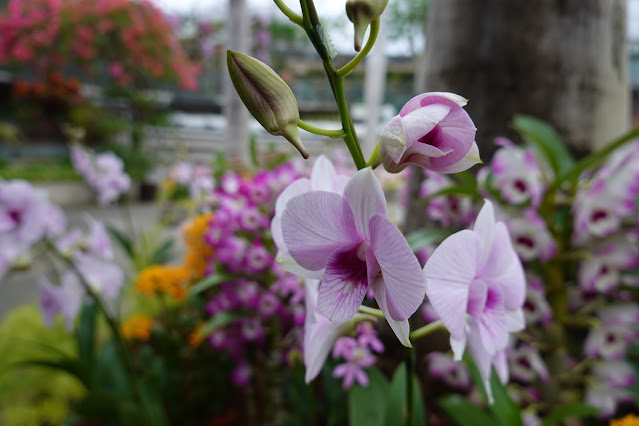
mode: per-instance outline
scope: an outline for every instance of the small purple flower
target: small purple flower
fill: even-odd
[[[429,373],[434,377],[443,381],[449,386],[463,390],[468,390],[470,387],[470,376],[466,366],[462,363],[456,361],[449,355],[438,352],[432,352],[425,357],[429,364]]]
[[[467,197],[452,195],[442,195],[433,198],[428,201],[427,210],[427,214],[430,219],[440,222],[445,227],[462,224],[466,225],[470,224],[476,213],[473,208],[471,199]],[[444,175],[427,170],[423,170],[426,178],[422,183],[420,191],[420,197],[425,197],[452,186],[452,181]]]
[[[620,403],[632,401],[634,397],[630,388],[634,384],[635,378],[635,372],[631,365],[625,361],[608,361],[597,364],[592,371],[594,381],[590,381],[586,393],[585,399],[586,403],[600,409],[598,416],[602,418],[606,418],[612,416]]]
[[[541,357],[536,349],[529,345],[523,344],[518,348],[509,350],[508,356],[511,376],[515,379],[527,383],[531,383],[537,378],[544,382],[548,381],[549,375],[547,368]]]
[[[531,324],[539,323],[544,326],[550,323],[552,319],[552,310],[546,298],[543,284],[539,278],[529,278],[525,301],[523,307],[526,323]]]
[[[359,324],[356,329],[357,333],[357,343],[361,346],[366,347],[372,351],[377,353],[381,353],[384,351],[384,347],[383,343],[379,339],[377,333],[372,322],[366,321]]]
[[[272,264],[273,260],[271,253],[260,243],[254,242],[250,247],[246,255],[246,265],[248,273],[258,273],[263,272]]]
[[[491,162],[491,168],[495,187],[499,190],[503,198],[511,204],[522,204],[530,202],[533,207],[538,206],[541,201],[545,188],[543,181],[543,172],[533,153],[530,149],[523,149],[515,146],[512,142],[505,138],[496,138],[495,143],[502,146],[495,154]]]
[[[632,241],[625,236],[618,236],[595,246],[593,256],[580,264],[578,275],[578,281],[582,290],[586,292],[596,292],[607,293],[616,288],[620,281],[620,274],[621,270],[635,268],[639,262],[639,249],[636,243]]]
[[[35,243],[45,236],[47,222],[46,215],[50,206],[45,193],[32,187],[28,182],[21,180],[13,180],[11,181],[0,181],[0,239],[4,245],[14,245],[18,254],[27,251],[31,245]]]
[[[89,226],[89,230],[86,239],[86,246],[89,253],[106,260],[113,260],[113,253],[108,233],[104,224],[101,222],[87,215],[86,219]]]
[[[235,386],[241,388],[247,387],[250,383],[252,378],[252,370],[251,366],[247,363],[243,361],[236,365],[231,375],[232,381]]]
[[[413,98],[405,105],[397,116],[393,117],[382,131],[379,142],[379,150],[385,169],[391,173],[398,173],[411,164],[440,173],[456,173],[467,169],[480,162],[478,147],[474,140],[476,131],[474,123],[462,107],[467,104],[467,100],[456,94],[439,92],[420,94]]]
[[[425,291],[425,284],[419,263],[399,230],[388,218],[385,198],[381,186],[370,168],[366,168],[356,173],[348,182],[342,195],[326,191],[313,191],[301,194],[289,199],[282,216],[281,226],[284,242],[292,258],[306,270],[323,273],[319,289],[318,310],[332,321],[343,322],[351,318],[357,311],[370,287],[374,292],[377,303],[402,344],[410,346],[408,335],[409,327],[407,319],[420,307]]]
[[[586,189],[581,190],[577,192],[573,206],[574,224],[573,244],[582,244],[592,236],[599,237],[604,237],[617,231],[621,225],[623,208],[615,197],[613,196],[614,192],[608,187],[604,181],[599,180]]]
[[[506,223],[510,232],[513,245],[516,252],[523,261],[529,261],[534,259],[538,259],[544,262],[548,261],[556,254],[557,248],[556,244],[549,231],[544,220],[532,209],[528,209],[522,215],[515,218],[509,218]]]
[[[438,315],[451,334],[450,341],[456,360],[460,359],[468,342],[471,354],[484,380],[487,393],[492,398],[489,382],[491,364],[495,366],[503,381],[507,376],[505,353],[508,343],[509,333],[522,330],[525,323],[522,307],[524,303],[526,284],[523,268],[511,244],[507,228],[502,222],[496,222],[492,204],[487,200],[477,217],[473,230],[463,230],[452,235],[443,241],[428,260],[424,269],[428,297]]]
[[[259,318],[243,318],[241,321],[241,335],[244,340],[249,342],[262,341],[264,338],[265,334],[264,330],[261,325]]]
[[[77,278],[73,272],[67,272],[62,277],[61,284],[57,286],[52,285],[45,277],[40,277],[40,306],[43,313],[45,324],[52,325],[56,316],[61,313],[63,316],[67,329],[73,329],[74,321],[81,308],[85,296],[85,292]]]
[[[639,320],[639,307],[631,304],[623,304],[608,307],[599,312],[600,326],[591,329],[586,339],[584,346],[584,353],[589,357],[593,358],[598,356],[604,359],[611,360],[617,360],[623,358],[630,343],[639,338],[639,330],[637,330],[636,325]]]
[[[343,378],[342,387],[349,390],[356,381],[360,386],[364,387],[368,386],[369,382],[368,378],[363,369],[371,366],[375,364],[376,360],[375,356],[370,353],[366,347],[356,346],[345,358],[348,362],[337,365],[333,372],[333,377]]]
[[[265,292],[261,297],[258,303],[257,309],[258,309],[260,315],[263,319],[267,319],[272,317],[276,314],[280,307],[281,303],[279,299],[275,294],[270,292]]]

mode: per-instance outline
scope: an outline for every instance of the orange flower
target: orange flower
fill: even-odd
[[[204,326],[204,323],[200,323],[195,329],[189,336],[188,341],[189,339],[189,346],[193,347],[193,348],[197,347],[201,344],[204,339],[204,337],[202,333],[201,333]]]
[[[121,332],[123,337],[128,340],[140,340],[145,341],[149,339],[153,324],[153,319],[149,317],[138,315],[134,315],[127,320],[121,327]]]
[[[160,294],[166,294],[179,302],[183,301],[187,294],[187,285],[191,278],[191,273],[187,268],[180,266],[153,265],[146,268],[140,273],[136,282],[136,291],[147,296],[154,296]]]
[[[615,419],[611,420],[609,425],[612,426],[639,426],[639,417],[633,414],[630,414],[620,419]]]

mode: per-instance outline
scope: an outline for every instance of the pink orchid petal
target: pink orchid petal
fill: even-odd
[[[313,190],[320,190],[339,193],[342,191],[337,191],[334,184],[334,180],[336,176],[336,172],[334,166],[326,156],[322,155],[317,158],[312,169],[310,180],[311,184]]]
[[[449,150],[453,151],[444,157],[434,158],[430,161],[434,171],[438,170],[455,164],[464,158],[471,148],[474,142],[476,130],[473,122],[467,112],[460,107],[453,107],[444,119],[438,123],[436,131],[432,131],[424,142],[435,146],[444,151]]]
[[[490,248],[492,247],[493,243],[495,228],[495,215],[493,206],[491,202],[486,199],[484,204],[477,216],[473,230],[478,234],[483,250],[483,254],[478,265],[481,265],[485,263],[486,259],[490,253]]]
[[[427,288],[426,293],[437,314],[450,332],[452,337],[458,340],[463,338],[465,334],[465,321],[469,292],[469,287],[476,274],[478,258],[481,252],[481,243],[477,235],[469,230],[463,230],[452,235],[442,242],[429,258],[424,268],[424,275],[426,279]]]
[[[437,169],[437,172],[446,174],[457,173],[470,169],[474,165],[482,163],[479,152],[478,146],[476,142],[473,142],[470,149],[463,158],[456,163],[450,165],[445,167],[441,167]]]
[[[496,354],[499,351],[505,349],[508,343],[508,338],[509,334],[506,326],[505,313],[501,307],[496,309],[488,309],[483,312],[479,321],[478,322],[478,330],[482,345],[487,352],[492,355]]]
[[[397,337],[401,344],[407,347],[412,347],[409,337],[410,331],[410,326],[408,320],[400,321],[394,320],[390,315],[387,304],[387,294],[383,279],[381,277],[377,277],[371,286],[374,295],[380,309],[384,314],[389,325]]]
[[[281,217],[284,211],[289,200],[294,197],[301,194],[308,192],[312,190],[311,181],[306,178],[299,178],[286,187],[279,196],[276,202],[275,208],[276,214],[275,212],[276,217]]]
[[[522,331],[525,327],[525,316],[522,308],[518,309],[512,310],[506,312],[506,325],[508,332],[512,333]]]
[[[285,270],[289,272],[304,278],[320,280],[323,277],[324,271],[323,269],[315,271],[308,270],[304,268],[297,263],[286,249],[280,249],[277,253],[275,261]]]
[[[454,361],[461,361],[467,344],[467,338],[465,333],[461,339],[455,339],[451,334],[450,339],[450,344],[454,355]]]
[[[430,92],[415,96],[404,105],[399,115],[403,117],[412,111],[426,105],[434,103],[443,103],[452,106],[457,105],[461,107],[465,106],[468,100],[456,94],[448,92]]]
[[[365,258],[366,256],[367,271],[368,285],[372,285],[376,277],[381,273],[381,269],[377,260],[370,247],[366,251]]]
[[[406,137],[401,117],[398,115],[391,119],[381,132],[379,143],[380,154],[385,167],[386,169],[390,165],[394,164],[396,165],[400,160],[406,149]]]
[[[402,121],[406,142],[406,151],[408,152],[412,146],[421,143],[418,141],[428,134],[437,127],[440,122],[451,112],[451,107],[443,104],[432,104],[413,111],[402,117]]]
[[[487,281],[494,285],[498,285],[504,298],[504,307],[508,310],[516,309],[521,307],[525,300],[526,282],[523,267],[517,255],[512,246],[511,240],[506,227],[502,222],[498,222],[495,226],[493,243],[487,259],[479,274]]]
[[[344,322],[350,319],[358,310],[369,288],[367,274],[366,262],[358,258],[358,243],[343,246],[331,253],[327,262],[323,279],[319,286],[318,309],[325,317],[334,322]]]
[[[353,213],[345,198],[338,194],[322,191],[312,191],[295,196],[289,200],[282,216],[282,233],[288,251],[298,264],[306,269],[314,271],[323,269],[331,253],[346,244],[363,239],[357,233]]]
[[[378,180],[370,167],[357,172],[349,181],[344,189],[343,195],[352,209],[358,232],[368,240],[370,239],[369,222],[371,218],[377,215],[387,217],[386,201],[383,190]]]
[[[506,350],[500,350],[493,358],[493,366],[502,384],[506,384],[509,379],[509,371]]]
[[[419,262],[413,253],[401,232],[387,217],[375,216],[370,219],[371,243],[370,247],[380,267],[386,290],[387,304],[391,318],[398,321],[406,320],[418,309],[424,298],[426,286]]]

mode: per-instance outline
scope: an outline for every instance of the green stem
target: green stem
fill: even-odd
[[[379,141],[378,141],[370,157],[364,166],[368,167],[372,167],[374,169],[378,167],[381,163],[382,162],[381,157],[379,153]]]
[[[123,340],[118,326],[116,321],[110,314],[103,300],[85,279],[73,261],[58,251],[51,241],[46,243],[73,271],[78,278],[79,282],[94,302],[103,315],[112,334],[117,347],[122,357],[128,373],[127,380],[140,404],[142,406],[147,422],[149,426],[153,424],[142,394],[138,381],[135,378],[135,371],[133,359],[127,345]]]
[[[346,133],[343,129],[331,130],[324,129],[310,124],[300,119],[298,121],[297,126],[304,130],[308,131],[308,132],[328,137],[333,139],[345,137]]]
[[[355,164],[358,170],[364,169],[366,162],[363,155],[360,144],[359,145],[350,113],[345,97],[343,79],[336,76],[334,71],[330,74],[327,67],[327,74],[329,78],[333,83],[335,98],[339,109],[342,126],[346,133],[343,139],[347,146]]]
[[[274,2],[281,11],[286,16],[294,23],[300,26],[303,26],[303,18],[296,13],[291,9],[281,0],[274,0]]]
[[[413,364],[413,355],[414,351],[410,348],[406,348],[405,351],[406,389],[406,405],[407,409],[406,418],[406,426],[414,426],[414,412],[413,389],[413,382],[412,378]]]
[[[428,324],[418,329],[411,332],[409,336],[411,341],[422,338],[438,330],[444,330],[445,328],[444,324],[439,320],[438,321]]]
[[[363,305],[359,307],[359,312],[366,314],[368,314],[381,319],[385,319],[385,317],[382,311],[378,309],[372,308]]]
[[[370,27],[370,31],[369,36],[365,45],[359,53],[348,63],[337,71],[337,77],[342,78],[348,75],[353,72],[357,65],[365,58],[372,48],[375,42],[379,32],[380,22],[380,17],[372,21]]]

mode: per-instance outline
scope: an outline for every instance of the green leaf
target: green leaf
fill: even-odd
[[[389,393],[388,398],[385,426],[405,425],[407,421],[406,414],[407,414],[406,375],[406,368],[405,364],[400,364],[394,374]],[[413,409],[413,426],[420,426],[425,424],[425,413],[420,385],[415,375],[412,375],[413,395],[413,399],[412,403]]]
[[[454,394],[445,397],[439,400],[439,404],[454,423],[460,426],[489,426],[497,424],[497,420],[479,408],[468,402],[464,397]]]
[[[259,168],[258,152],[257,145],[257,140],[255,136],[256,135],[251,134],[249,138],[249,149],[251,165],[256,168]]]
[[[579,161],[557,178],[554,186],[557,187],[564,182],[568,182],[572,185],[574,185],[584,171],[599,164],[605,160],[611,153],[639,137],[639,128],[637,128],[632,130],[606,145],[605,147],[596,151]]]
[[[387,398],[389,387],[389,383],[379,370],[374,368],[367,371],[369,382],[368,387],[363,387],[357,384],[349,391],[348,398],[349,426],[383,426],[383,419],[385,419]]]
[[[25,367],[39,367],[48,368],[65,372],[75,377],[87,387],[90,385],[89,374],[85,367],[78,359],[68,358],[53,359],[39,358],[35,358],[14,362],[9,364],[10,367],[24,368]]]
[[[574,166],[574,160],[568,151],[564,143],[554,129],[545,122],[534,117],[523,115],[516,115],[513,122],[513,128],[518,131],[535,152],[552,170],[556,177],[564,173]]]
[[[151,255],[148,262],[149,265],[165,264],[169,262],[173,257],[173,251],[175,244],[174,240],[168,239],[158,247],[156,249]]]
[[[406,239],[411,249],[414,251],[426,245],[434,243],[438,243],[442,241],[453,233],[453,231],[445,229],[431,228],[433,229],[425,229],[411,233],[406,236]]]
[[[116,228],[111,225],[106,224],[106,227],[111,236],[116,240],[125,252],[126,252],[130,259],[133,259],[134,255],[134,249],[132,240],[127,236],[122,233]]]
[[[78,354],[80,361],[90,369],[93,362],[95,351],[95,341],[97,313],[97,309],[95,303],[91,303],[83,305],[80,315],[80,317],[76,333],[76,337],[78,346]]]
[[[192,297],[213,287],[218,285],[223,282],[228,281],[229,277],[223,274],[214,274],[205,278],[192,286],[189,290],[189,297]]]
[[[556,425],[565,420],[572,418],[581,418],[596,415],[600,410],[596,408],[582,403],[573,403],[559,407],[549,414],[542,423],[542,426],[551,426]]]
[[[203,327],[199,329],[198,333],[200,337],[204,337],[208,335],[216,329],[225,326],[236,318],[238,316],[228,312],[220,312],[213,317],[205,323]]]
[[[520,409],[510,397],[506,389],[499,379],[496,373],[491,370],[490,384],[493,396],[493,404],[488,405],[491,411],[502,426],[523,426],[522,418]],[[480,390],[486,402],[489,403],[481,376],[476,366],[469,356],[465,355],[464,360],[468,367],[474,383]]]
[[[163,409],[163,405],[160,396],[153,386],[145,381],[140,381],[140,386],[141,396],[147,412],[153,426],[163,426],[167,425],[167,420]]]

